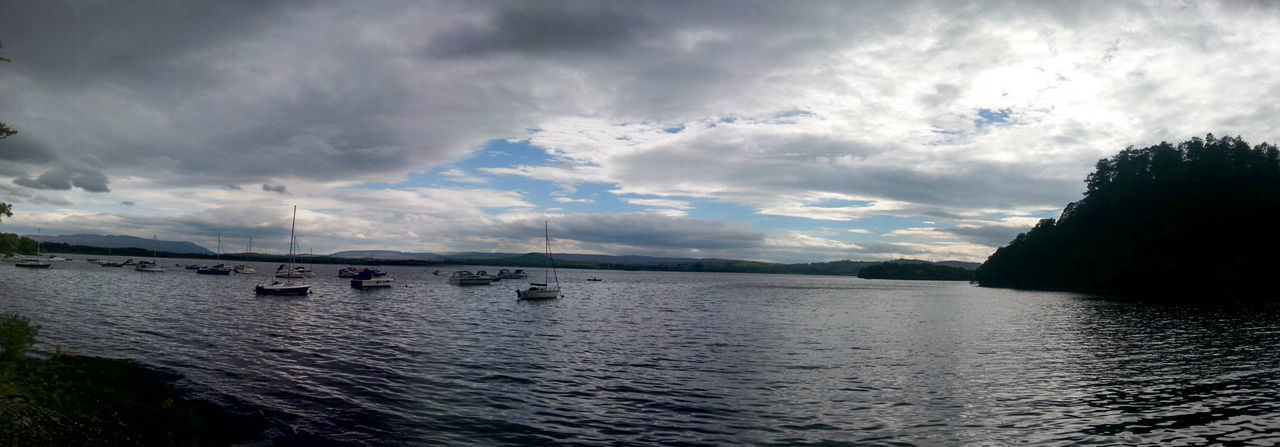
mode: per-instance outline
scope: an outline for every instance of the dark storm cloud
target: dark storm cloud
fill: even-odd
[[[110,192],[108,185],[110,182],[106,176],[100,172],[92,171],[83,171],[78,173],[71,179],[72,185],[83,189],[90,192]]]
[[[109,192],[109,179],[103,174],[94,170],[58,168],[48,171],[34,179],[27,177],[20,177],[14,180],[15,184],[35,189],[70,190],[73,186],[78,187],[90,192]]]
[[[744,225],[690,218],[671,217],[659,215],[638,214],[599,214],[566,216],[555,220],[554,225],[560,233],[570,235],[574,240],[591,243],[603,243],[622,244],[638,247],[714,250],[758,247],[763,242],[765,235]]]
[[[71,181],[72,173],[65,170],[53,170],[45,173],[34,179],[23,177],[15,179],[14,183],[28,188],[39,189],[67,190],[71,188]]]
[[[5,138],[0,144],[0,161],[7,162],[4,164],[17,163],[39,164],[51,162],[57,158],[55,152],[43,144],[19,130],[19,134]],[[21,125],[10,122],[5,123],[13,128],[19,128]]]
[[[446,58],[462,57],[475,58],[508,52],[532,54],[548,53],[596,55],[611,52],[632,44],[634,39],[649,27],[641,15],[619,11],[626,2],[521,2],[513,3],[477,23],[462,23],[438,33],[432,37],[428,53],[431,57]]]
[[[262,191],[274,192],[284,194],[288,194],[284,185],[280,185],[262,184]]]

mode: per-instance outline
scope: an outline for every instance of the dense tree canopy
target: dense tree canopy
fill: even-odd
[[[1215,138],[1212,134],[1175,145],[1164,143],[1140,149],[1129,147],[1111,158],[1100,160],[1086,180],[1087,188],[1083,200],[1068,204],[1058,219],[1046,219],[993,254],[977,271],[977,280],[984,286],[1144,294],[1213,295],[1262,289],[1273,276],[1273,263],[1280,244],[1280,235],[1269,220],[1280,215],[1280,150],[1266,143],[1251,147],[1240,138]]]

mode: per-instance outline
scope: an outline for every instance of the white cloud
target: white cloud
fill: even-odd
[[[443,250],[537,242],[489,234],[558,210],[554,204],[606,204],[574,197],[585,184],[608,191],[645,210],[639,235],[693,221],[702,237],[715,230],[742,244],[719,245],[678,238],[688,249],[624,233],[566,243],[597,252],[695,253],[758,259],[836,256],[876,258],[919,255],[982,258],[999,244],[1080,196],[1094,161],[1124,148],[1210,133],[1241,135],[1253,143],[1280,140],[1274,98],[1280,91],[1279,69],[1262,61],[1280,59],[1280,11],[1269,3],[1148,1],[1129,2],[1019,3],[1015,2],[761,3],[744,10],[738,3],[542,3],[267,4],[228,9],[200,2],[77,5],[78,14],[66,14],[64,5],[26,1],[0,16],[9,63],[0,68],[0,116],[22,133],[0,142],[0,198],[19,207],[4,225],[36,225],[103,233],[134,231],[278,233],[284,210],[294,203],[306,210],[306,237],[332,249],[412,246]],[[483,164],[470,157],[491,141],[527,141],[542,153],[506,153]],[[790,219],[813,221],[859,235],[856,248],[834,236],[791,233]],[[872,236],[865,219],[898,218],[910,226]],[[705,219],[712,209],[745,210],[746,215],[715,214],[720,227]],[[617,225],[594,215],[561,217]]]

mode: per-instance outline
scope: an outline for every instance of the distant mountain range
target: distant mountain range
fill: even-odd
[[[863,267],[881,263],[877,261],[842,261],[796,264],[783,264],[725,259],[661,257],[632,255],[555,254],[555,261],[565,267],[674,270],[679,271],[730,271],[770,273],[798,273],[852,275]],[[466,263],[491,263],[495,265],[526,266],[541,266],[545,261],[541,253],[452,252],[442,254],[405,252],[390,250],[349,250],[326,255],[338,262],[347,262],[340,259],[370,262],[385,261],[410,264]],[[215,255],[212,251],[190,242],[180,241],[156,241],[132,236],[79,234],[58,236],[48,235],[37,236],[42,242],[108,248],[139,248],[167,253],[182,254]],[[982,264],[972,262],[952,261],[934,262],[919,260],[901,259],[887,262],[934,264],[972,270]]]
[[[346,251],[334,253],[328,256],[340,258],[383,260],[416,260],[432,262],[471,261],[510,261],[528,256],[541,257],[540,253],[451,252],[441,254],[431,253],[412,253],[388,250],[363,250],[359,251]],[[629,255],[563,254],[555,254],[554,257],[558,262],[621,266],[668,266],[690,264],[729,264],[733,263],[772,264],[727,259],[705,258],[684,258]],[[978,268],[980,263],[961,261],[944,261],[936,262],[907,259],[899,259],[887,262],[898,263],[910,263],[933,264],[971,270]],[[878,264],[881,261],[837,261],[858,266]],[[813,265],[811,264],[789,264],[793,265]]]
[[[108,248],[139,248],[177,254],[187,254],[214,255],[215,253],[203,247],[190,242],[182,241],[175,241],[155,240],[123,235],[105,235],[78,234],[74,235],[27,235],[27,237],[46,243],[61,243],[71,245],[78,245]]]

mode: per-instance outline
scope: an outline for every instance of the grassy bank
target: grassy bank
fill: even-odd
[[[181,399],[168,387],[161,374],[129,361],[59,354],[47,359],[24,358],[0,360],[0,446],[49,445],[167,445],[192,446],[227,445],[252,435],[247,423],[214,404],[202,401]]]

